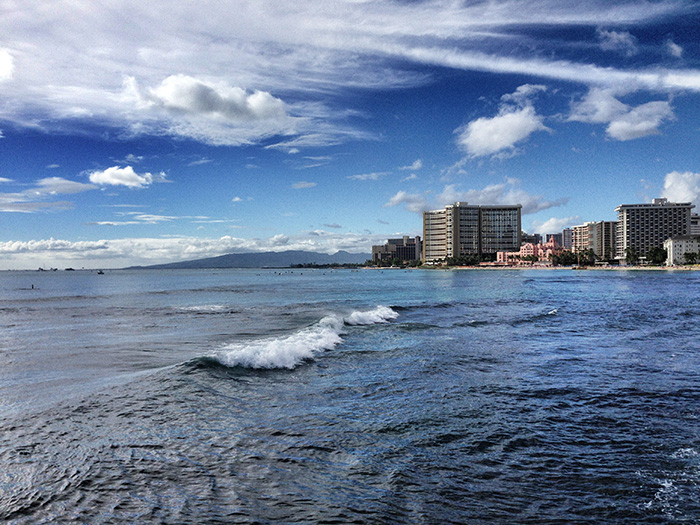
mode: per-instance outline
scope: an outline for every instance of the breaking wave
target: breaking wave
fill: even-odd
[[[265,339],[243,343],[235,343],[226,346],[213,358],[225,366],[261,369],[286,368],[291,369],[305,361],[312,359],[320,352],[331,350],[344,341],[342,337],[347,326],[369,325],[389,322],[399,316],[393,309],[383,306],[367,311],[355,311],[344,317],[339,315],[329,315],[321,319],[318,323],[284,337]]]

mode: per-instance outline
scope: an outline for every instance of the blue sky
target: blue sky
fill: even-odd
[[[422,212],[459,200],[482,204],[523,204],[523,229],[548,234],[588,220],[614,220],[616,205],[649,201],[655,197],[700,203],[700,4],[690,1],[524,0],[470,1],[205,1],[190,3],[0,0],[0,269],[47,267],[104,268],[185,260],[237,252],[300,249],[332,253],[340,249],[361,253],[393,236],[422,234]]]

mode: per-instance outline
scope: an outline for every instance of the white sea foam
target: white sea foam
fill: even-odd
[[[217,312],[224,311],[227,307],[226,305],[214,304],[209,305],[203,305],[184,307],[179,308],[184,311],[199,312]]]
[[[343,341],[342,336],[345,332],[345,325],[367,325],[387,322],[399,315],[388,307],[380,306],[370,311],[355,311],[345,317],[330,315],[323,318],[317,323],[309,327],[281,338],[272,338],[244,343],[236,343],[225,346],[216,357],[218,361],[227,366],[239,366],[260,369],[285,368],[292,369],[306,360],[314,358],[320,352],[331,350]]]
[[[399,314],[390,308],[383,306],[379,306],[373,310],[364,312],[360,311],[355,311],[345,318],[345,323],[349,325],[368,325],[388,322],[390,320],[397,318]]]

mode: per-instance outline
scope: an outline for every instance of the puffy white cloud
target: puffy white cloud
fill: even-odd
[[[537,115],[532,105],[518,109],[512,108],[502,109],[498,116],[492,118],[482,117],[469,123],[464,127],[457,130],[458,134],[457,142],[470,156],[477,157],[491,155],[506,150],[512,150],[516,144],[526,139],[534,132],[549,130],[542,122],[543,118]]]
[[[692,172],[681,172],[675,171],[665,175],[664,186],[660,196],[667,198],[670,202],[693,202],[696,206],[700,206],[700,173]]]
[[[568,120],[590,123],[608,123],[625,114],[629,111],[629,107],[616,98],[614,90],[605,88],[592,88],[581,100],[573,105],[571,114]]]
[[[282,234],[278,234],[269,239],[270,245],[276,247],[281,246],[285,246],[289,244],[290,240],[289,236]]]
[[[570,217],[558,218],[551,218],[543,222],[535,220],[532,221],[531,225],[530,232],[544,234],[559,233],[563,231],[563,229],[576,225],[581,224],[581,218],[578,216],[568,216]]]
[[[612,89],[593,88],[583,99],[573,105],[569,120],[589,123],[608,124],[606,132],[609,137],[616,140],[625,141],[660,133],[659,128],[663,122],[674,118],[674,114],[669,101],[653,101],[634,107],[629,106],[616,98],[616,91]]]
[[[148,186],[157,181],[164,181],[166,177],[164,172],[154,175],[150,173],[137,174],[131,166],[127,166],[123,168],[115,166],[102,171],[95,171],[89,174],[89,180],[95,184],[117,186],[125,186],[131,188],[143,188]]]
[[[628,32],[609,31],[598,29],[597,34],[601,48],[606,51],[614,51],[629,57],[636,55],[638,52],[637,39]]]
[[[237,122],[270,119],[286,116],[284,103],[267,92],[257,91],[251,94],[239,87],[234,87],[223,84],[214,86],[192,77],[182,74],[169,76],[157,87],[149,91],[150,99],[155,103],[171,111],[222,118]]]
[[[640,105],[610,122],[606,130],[607,134],[612,138],[617,140],[624,141],[635,139],[655,134],[660,134],[659,127],[664,121],[672,119],[674,115],[669,103],[665,101],[656,101]]]
[[[458,134],[457,144],[472,157],[477,157],[497,154],[503,152],[513,153],[516,144],[526,139],[533,133],[537,131],[550,131],[542,122],[544,118],[537,114],[532,104],[532,99],[537,93],[546,91],[546,86],[526,84],[518,87],[516,91],[502,96],[498,115],[491,118],[481,117],[454,131]]]

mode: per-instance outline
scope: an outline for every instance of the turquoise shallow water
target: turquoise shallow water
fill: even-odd
[[[700,274],[683,272],[460,271],[200,270],[196,271],[0,272],[0,519],[12,523],[112,522],[223,523],[688,523],[700,518],[700,424],[697,418],[700,395]]]

